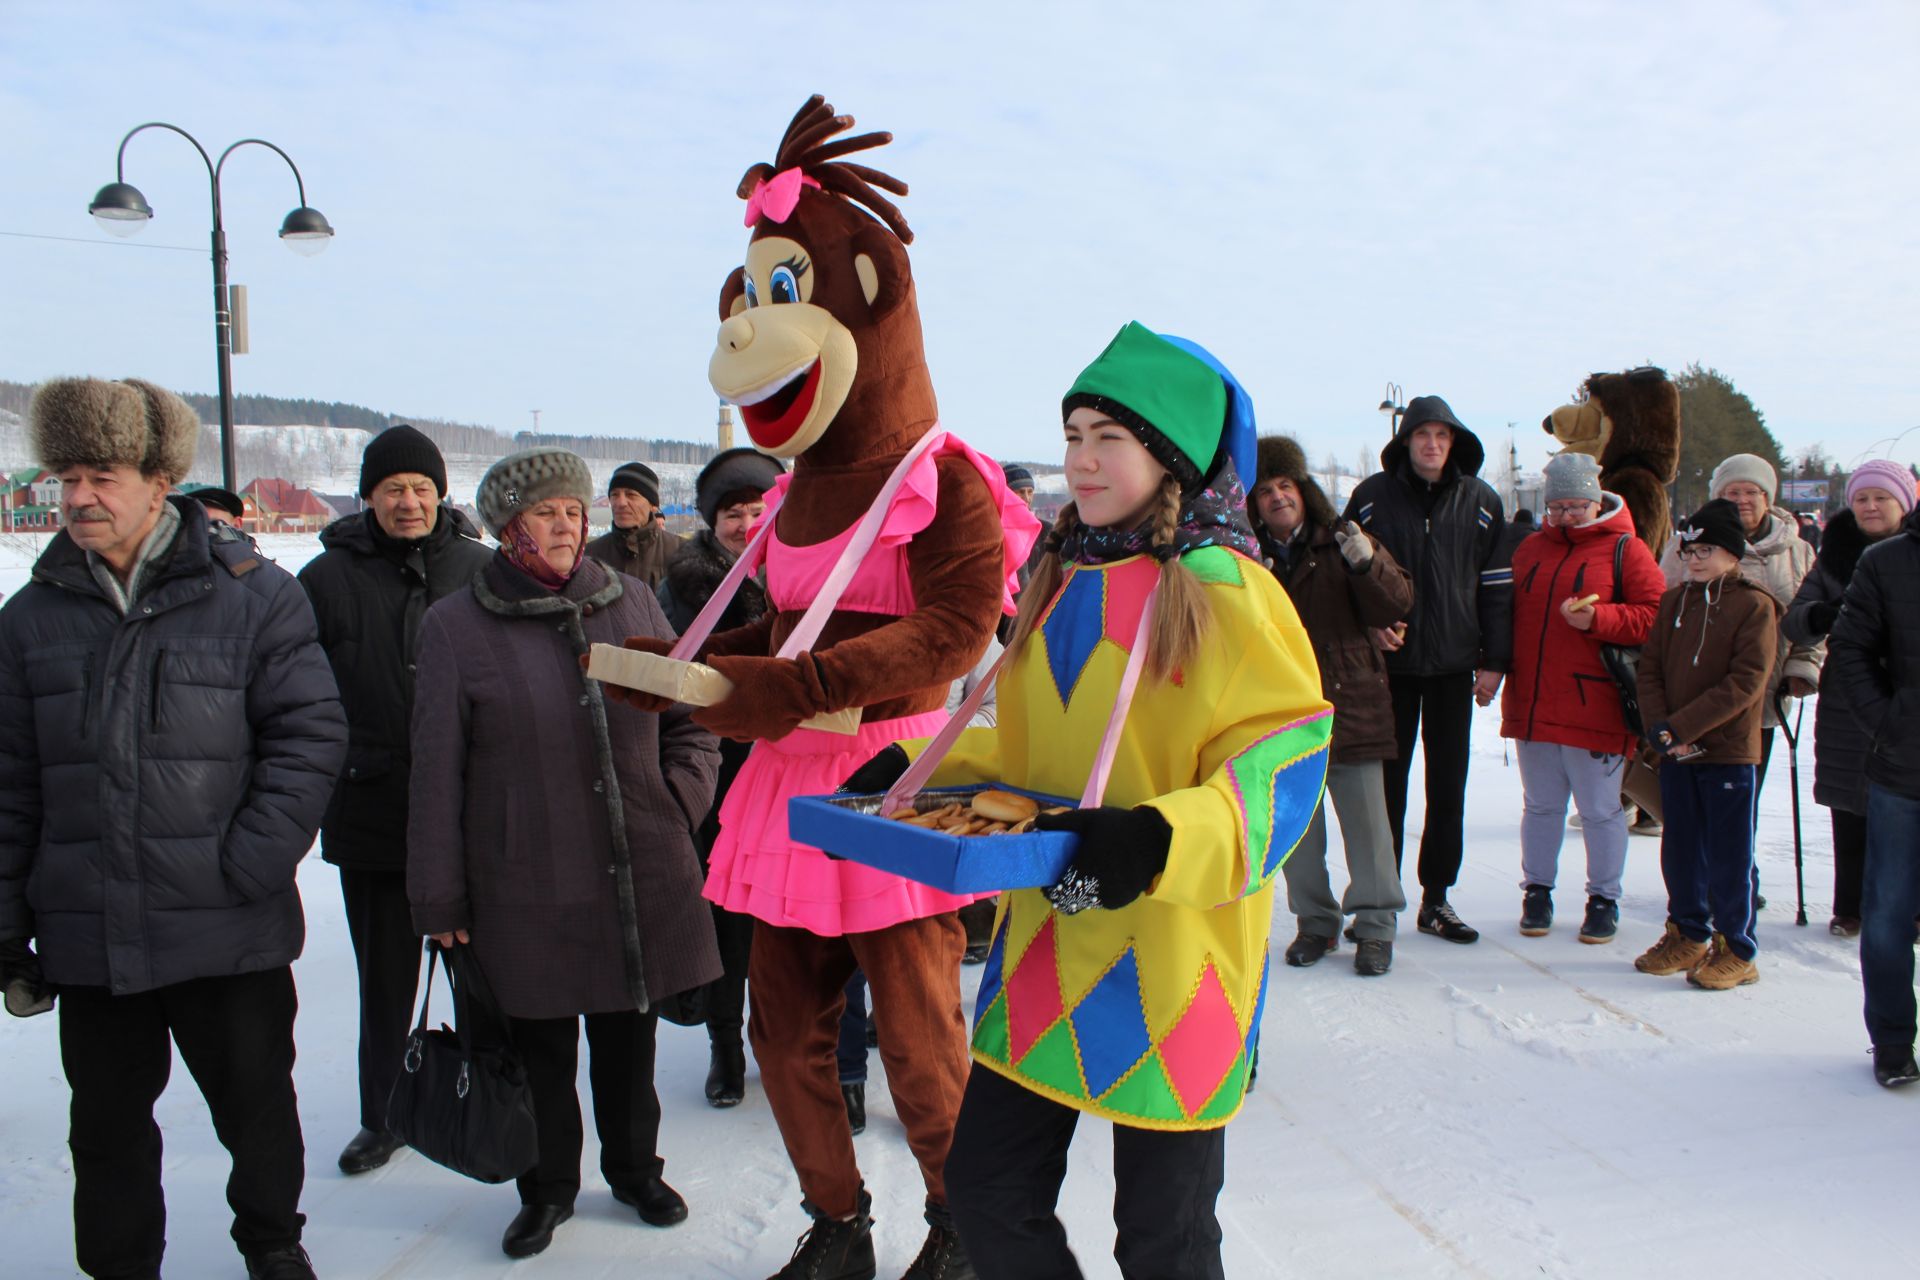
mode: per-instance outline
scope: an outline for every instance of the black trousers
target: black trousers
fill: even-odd
[[[1866,857],[1867,835],[1867,816],[1838,809],[1830,809],[1834,860],[1833,916],[1838,917],[1851,917],[1857,920],[1862,916],[1861,897]]]
[[[723,973],[708,986],[708,1029],[712,1045],[741,1044],[746,1014],[746,987],[755,919],[749,915],[728,911],[716,905],[711,907]]]
[[[133,995],[114,996],[103,987],[63,987],[58,990],[59,1034],[63,1067],[71,1088],[70,1143],[75,1176],[74,1219],[76,1258],[82,1270],[95,1277],[158,1276],[165,1243],[165,1207],[161,1176],[163,1143],[152,1111],[170,1076],[174,1044],[207,1102],[217,1137],[233,1158],[226,1196],[235,1216],[231,1234],[243,1254],[258,1254],[299,1242],[305,1218],[297,1211],[304,1180],[304,1150],[292,1077],[297,999],[289,966],[261,972],[197,979]]]
[[[380,1133],[386,1130],[386,1108],[413,1020],[423,947],[422,937],[413,931],[403,872],[341,868],[340,875],[347,924],[355,955],[359,994],[358,1074],[361,1127]]]
[[[977,1064],[971,1069],[944,1171],[948,1202],[969,1257],[983,1280],[1064,1280],[1081,1275],[1055,1211],[1079,1112],[1040,1096]],[[1225,1129],[1173,1132],[1113,1125],[1115,1257],[1126,1280],[1224,1280],[1220,1231],[1214,1208],[1224,1181]]]
[[[589,1076],[596,1129],[601,1143],[601,1171],[611,1187],[634,1187],[645,1178],[661,1176],[665,1164],[656,1153],[661,1112],[653,1081],[657,1014],[627,1011],[583,1015],[590,1054]],[[572,1206],[579,1190],[583,1128],[576,1083],[580,1016],[554,1019],[510,1019],[514,1043],[527,1072],[539,1135],[539,1158],[533,1170],[516,1180],[523,1204]]]
[[[1425,901],[1441,900],[1457,880],[1463,857],[1464,796],[1468,774],[1474,681],[1473,672],[1428,676],[1389,675],[1398,751],[1397,759],[1384,762],[1386,806],[1397,869],[1403,866],[1403,847],[1410,772],[1417,734],[1424,752],[1426,809],[1418,861],[1418,877]]]

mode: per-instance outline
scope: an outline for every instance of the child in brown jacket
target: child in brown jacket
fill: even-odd
[[[1768,591],[1742,577],[1739,564],[1746,542],[1737,509],[1724,499],[1708,502],[1676,531],[1686,580],[1664,594],[1639,665],[1639,699],[1648,739],[1666,758],[1659,777],[1666,825],[1661,848],[1662,871],[1670,898],[1664,937],[1634,962],[1637,969],[1657,976],[1685,971],[1691,984],[1718,991],[1755,982],[1753,806],[1762,712],[1775,659],[1779,605]]]

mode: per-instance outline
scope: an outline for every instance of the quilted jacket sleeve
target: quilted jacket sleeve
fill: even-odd
[[[8,617],[0,612],[0,724],[7,727],[0,735],[0,942],[31,938],[36,930],[26,896],[26,885],[40,841],[41,800],[36,730],[19,649]]]

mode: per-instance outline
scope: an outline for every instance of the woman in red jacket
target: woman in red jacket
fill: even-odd
[[[1514,552],[1513,659],[1502,702],[1502,736],[1516,739],[1525,799],[1521,830],[1524,897],[1520,933],[1541,936],[1552,927],[1552,897],[1570,795],[1580,815],[1587,854],[1587,908],[1578,939],[1587,943],[1609,943],[1615,934],[1629,831],[1620,798],[1622,770],[1635,741],[1625,722],[1620,695],[1599,654],[1602,643],[1640,645],[1646,639],[1666,583],[1657,563],[1635,533],[1630,514],[1618,496],[1599,489],[1599,465],[1587,455],[1562,453],[1545,468],[1545,525]]]

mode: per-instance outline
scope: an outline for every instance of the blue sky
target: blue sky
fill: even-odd
[[[1590,370],[1700,361],[1731,375],[1789,450],[1821,442],[1843,462],[1920,421],[1914,377],[1920,266],[1919,100],[1920,7],[1909,3],[1000,4],[902,5],[63,3],[0,0],[0,230],[79,242],[0,235],[0,378],[87,372],[213,390],[206,177],[184,141],[150,130],[130,147],[127,170],[158,216],[128,247],[109,241],[84,212],[130,126],[167,119],[216,148],[251,134],[284,146],[339,235],[325,255],[300,260],[273,241],[294,189],[282,163],[258,147],[236,154],[223,179],[232,279],[250,285],[253,353],[235,359],[236,387],[523,429],[539,407],[545,429],[702,438],[715,416],[705,377],[720,283],[745,250],[735,185],[810,91],[897,140],[870,162],[902,178],[928,346],[946,425],[1002,457],[1057,458],[1059,394],[1126,319],[1207,343],[1253,391],[1263,429],[1297,433],[1316,460],[1378,449],[1383,383],[1443,396],[1497,451],[1512,420],[1523,466],[1547,456],[1539,422]],[[1896,454],[1920,460],[1920,430]]]

